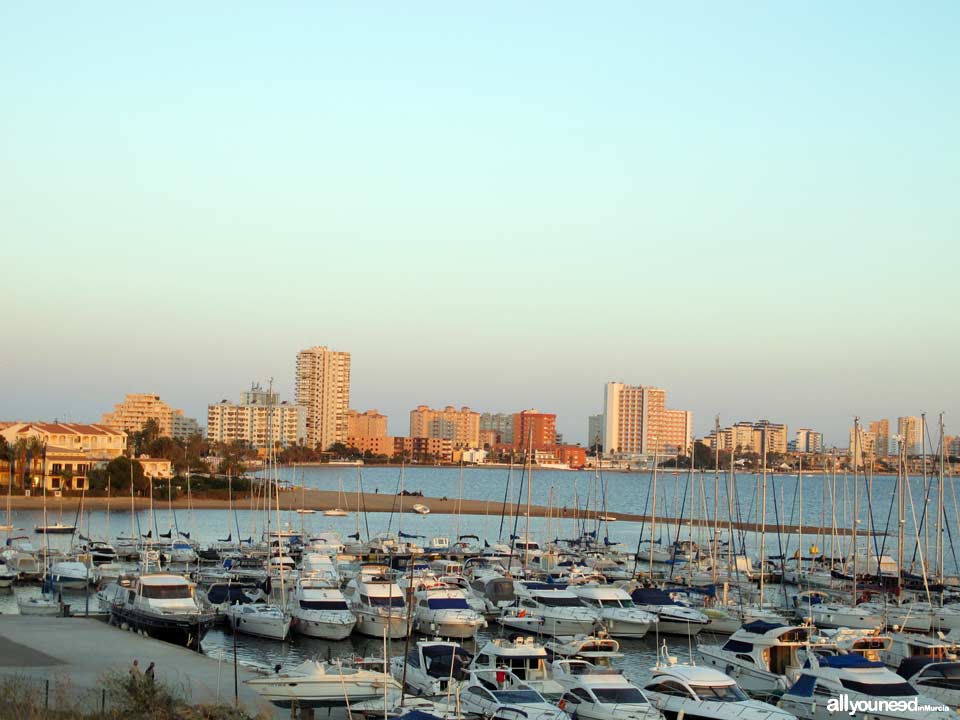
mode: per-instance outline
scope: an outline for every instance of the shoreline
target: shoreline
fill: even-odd
[[[287,491],[280,494],[280,510],[312,509],[318,512],[339,507],[350,512],[357,512],[358,506],[361,512],[376,513],[400,512],[416,514],[412,509],[413,504],[425,504],[433,515],[500,515],[505,506],[501,500],[456,499],[371,493],[363,493],[358,501],[356,493],[341,494],[337,491],[308,490],[304,493],[297,491]],[[177,499],[170,504],[165,500],[154,500],[154,509],[172,508],[179,510],[228,510],[231,505],[227,499],[198,497],[189,502],[185,499]],[[87,497],[83,498],[83,510],[105,510],[109,508],[118,512],[128,512],[131,507],[130,497]],[[575,513],[569,508],[550,508],[539,505],[530,505],[530,515],[534,517],[550,517],[559,521],[582,518],[584,513]],[[12,496],[11,509],[39,511],[43,508],[43,497]],[[762,527],[761,523],[720,521],[720,531],[731,529],[759,533]],[[620,521],[650,523],[651,516],[607,510],[607,514]],[[768,521],[765,527],[768,533],[796,534],[799,528],[795,525],[777,525]],[[710,529],[714,526],[712,519],[694,519],[684,518],[679,523],[689,528],[695,526]],[[63,510],[75,515],[80,504],[80,497],[62,499]],[[804,535],[831,535],[832,529],[804,525]],[[234,509],[251,510],[251,496],[247,495],[234,499]],[[138,512],[150,509],[150,498],[136,497],[133,505]],[[47,513],[59,512],[61,500],[47,500]],[[676,518],[657,516],[657,523],[676,527],[678,522]],[[853,531],[848,528],[836,528],[837,536],[849,536]],[[517,509],[516,502],[506,504],[506,513],[511,514]],[[263,509],[259,499],[252,505],[255,510]],[[588,513],[589,522],[595,522],[595,513]],[[861,529],[857,535],[870,535]]]

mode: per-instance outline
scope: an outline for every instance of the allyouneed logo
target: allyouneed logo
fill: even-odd
[[[851,716],[862,713],[910,713],[930,711],[946,711],[950,709],[945,705],[932,705],[925,702],[921,704],[919,697],[915,697],[899,700],[877,699],[868,699],[853,700],[845,694],[827,701],[826,707],[829,713],[845,712]]]

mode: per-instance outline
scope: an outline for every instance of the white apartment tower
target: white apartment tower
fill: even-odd
[[[349,352],[333,351],[324,346],[316,346],[299,352],[297,356],[296,373],[296,403],[306,409],[306,445],[325,450],[335,443],[345,441],[347,437],[347,415],[349,407],[350,369],[350,356]]]
[[[605,454],[651,455],[655,452],[666,453],[684,452],[691,446],[692,430],[692,412],[666,409],[666,390],[644,386],[631,386],[616,382],[610,382],[605,385],[603,424],[603,446]]]

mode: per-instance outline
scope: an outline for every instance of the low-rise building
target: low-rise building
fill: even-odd
[[[363,453],[369,453],[375,455],[381,455],[390,458],[394,456],[395,452],[395,438],[391,436],[370,436],[362,435],[360,436],[348,436],[345,442],[346,446],[357,450]]]

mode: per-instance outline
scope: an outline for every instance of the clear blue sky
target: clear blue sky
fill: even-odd
[[[3,251],[2,418],[95,420],[127,391],[153,391],[204,420],[206,403],[237,395],[250,380],[274,377],[283,396],[291,398],[295,353],[320,343],[353,352],[353,406],[388,412],[393,433],[405,433],[409,409],[420,403],[509,411],[532,407],[555,412],[568,439],[584,440],[587,415],[601,408],[604,381],[665,386],[671,406],[693,409],[698,433],[719,413],[723,422],[762,417],[825,430],[829,441],[844,444],[853,414],[871,418],[948,411],[948,430],[960,434],[960,394],[956,380],[960,188],[959,3],[496,3],[7,3],[0,4],[0,235]]]

